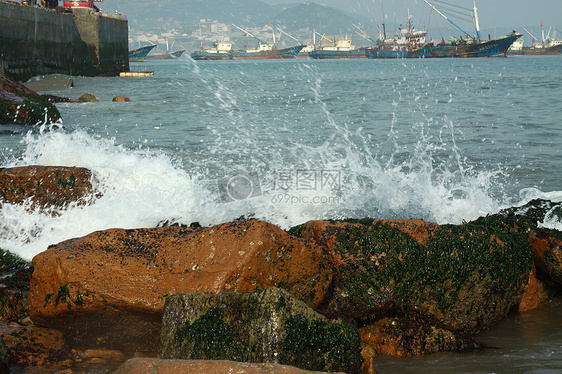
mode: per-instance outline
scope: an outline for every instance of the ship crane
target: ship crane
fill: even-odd
[[[297,42],[302,45],[303,43],[292,35],[286,32],[278,27],[276,28],[282,33],[288,36]]]
[[[539,40],[524,27],[523,28],[537,43],[538,41]]]
[[[248,35],[254,38],[258,41],[260,45],[271,45],[252,34],[248,31],[234,24],[231,24],[235,27],[245,33],[245,35]],[[275,49],[276,43],[275,32],[273,32],[273,45]]]
[[[252,34],[248,31],[234,24],[232,24],[232,25],[246,34],[254,38],[260,42],[261,43],[266,43],[260,39]]]

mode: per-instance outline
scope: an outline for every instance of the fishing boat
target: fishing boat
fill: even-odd
[[[377,42],[375,47],[368,48],[366,52],[367,57],[372,58],[401,58],[422,57],[426,57],[422,51],[425,46],[426,48],[427,30],[418,30],[414,28],[411,15],[408,8],[407,27],[399,29],[394,38],[387,39],[386,36]],[[431,46],[430,42],[427,46]]]
[[[266,42],[258,38],[245,29],[233,24],[233,26],[244,32],[244,36],[250,36],[257,40],[257,46],[253,48],[247,48],[246,46],[242,49],[231,50],[231,59],[272,59],[295,58],[302,49],[307,46],[301,43],[298,45],[282,48],[278,48],[275,33],[275,32],[272,28],[273,42]],[[279,30],[289,36],[298,42],[298,40],[285,32],[281,30]]]
[[[330,59],[353,58],[363,58],[367,57],[365,52],[366,48],[357,48],[352,45],[352,41],[348,39],[343,39],[337,41],[334,45],[328,46],[322,46],[314,48],[309,54],[309,58],[320,59]]]
[[[153,60],[172,59],[176,59],[181,57],[181,55],[186,51],[184,50],[179,50],[172,52],[171,51],[175,43],[172,43],[171,47],[169,44],[169,39],[165,35],[166,48],[164,53],[154,54],[148,54],[146,57],[147,60]]]
[[[396,35],[394,39],[384,39],[378,42],[376,46],[368,49],[366,54],[370,58],[435,58],[458,57],[481,57],[506,56],[508,50],[513,43],[523,35],[520,33],[512,32],[503,37],[487,40],[482,40],[480,36],[480,28],[478,18],[477,9],[475,3],[472,12],[472,17],[476,31],[475,35],[471,35],[458,26],[434,6],[426,0],[423,1],[444,18],[456,28],[461,31],[464,37],[455,38],[436,44],[433,40],[427,41],[427,31],[423,30],[416,30],[412,25],[411,17],[408,13],[408,27],[399,31]]]
[[[284,48],[279,49],[274,47],[273,45],[260,43],[256,48],[248,48],[236,50],[231,50],[231,59],[274,59],[291,58],[295,58],[298,54],[306,45],[301,45]]]
[[[157,46],[155,45],[148,45],[129,51],[129,60],[130,62],[143,61],[147,58],[146,57],[151,50]]]
[[[232,59],[231,52],[233,43],[227,42],[218,42],[213,42],[212,47],[208,48],[203,48],[201,45],[199,51],[195,51],[191,53],[191,58],[195,60],[227,60]]]
[[[521,44],[521,48],[515,49],[511,49],[508,51],[508,55],[560,55],[562,52],[562,40],[555,40],[556,30],[554,30],[553,38],[550,38],[551,29],[549,28],[548,34],[545,37],[544,30],[542,30],[542,41],[540,41],[531,33],[525,28],[522,28],[533,38],[532,47],[525,47]]]
[[[232,49],[233,43],[227,42],[215,42],[211,48],[205,49],[201,46],[199,51],[194,51],[190,56],[196,60],[210,60],[265,59],[272,59],[295,58],[305,46],[304,44],[283,48],[277,48],[275,34],[273,34],[273,43],[266,42],[256,37],[249,32],[233,24],[237,28],[244,32],[244,36],[250,36],[256,39],[258,42],[257,46],[253,48],[248,48],[245,46],[241,49]]]
[[[352,40],[348,39],[347,37],[343,39],[335,41],[330,40],[323,35],[318,33],[313,29],[313,49],[308,54],[309,57],[315,59],[329,59],[362,58],[367,57],[365,52],[366,48],[357,48],[352,45]],[[329,45],[316,45],[316,37],[317,33],[320,37],[320,44],[324,38],[328,39],[330,43]]]
[[[185,50],[177,50],[179,51],[170,52],[166,52],[162,54],[147,55],[146,58],[148,60],[172,59],[176,59],[181,57]]]

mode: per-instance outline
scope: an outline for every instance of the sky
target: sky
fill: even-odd
[[[536,26],[538,31],[541,22],[548,32],[548,27],[555,26],[560,30],[557,39],[562,39],[562,0],[476,0],[481,28],[493,29],[494,27],[511,28],[523,32],[522,26]],[[429,7],[421,0],[308,0],[312,2],[346,10],[350,12],[365,15],[369,15],[374,19],[380,18],[382,23],[382,14],[384,10],[386,24],[407,19],[407,9],[409,8],[414,20],[419,19],[423,22],[429,12]],[[469,8],[473,8],[473,0],[443,0],[447,3]],[[261,0],[269,4],[283,4],[304,1],[282,0]],[[436,2],[432,4],[439,8]]]

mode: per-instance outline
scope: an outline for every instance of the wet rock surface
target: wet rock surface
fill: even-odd
[[[418,322],[406,319],[394,318],[384,318],[374,323],[360,328],[361,340],[364,358],[368,360],[380,355],[385,355],[401,357],[406,356],[417,356],[440,352],[457,352],[473,350],[481,347],[481,344],[470,338],[448,330],[422,324]]]
[[[533,253],[533,258],[538,268],[543,272],[547,274],[549,278],[556,282],[558,286],[562,286],[562,234],[555,230],[551,230],[539,229],[529,234],[529,240],[531,244]]]
[[[313,307],[321,303],[331,281],[331,269],[328,259],[322,251],[303,240],[293,237],[274,225],[261,221],[246,221],[223,224],[210,228],[198,229],[175,227],[129,230],[116,229],[93,233],[85,237],[62,242],[33,258],[34,272],[31,280],[30,305],[30,316],[36,323],[61,330],[71,343],[131,351],[158,351],[160,324],[165,298],[170,295],[191,292],[214,294],[227,291],[247,292],[275,286],[281,286]]]
[[[71,352],[62,334],[56,330],[32,326],[25,326],[12,322],[6,323],[0,321],[0,338],[6,346],[9,356],[10,367],[15,371],[33,367],[42,368],[46,371],[49,370],[62,369],[70,367],[72,363]]]
[[[165,358],[178,359],[226,360],[248,362],[262,362],[286,364],[309,370],[324,371],[343,371],[350,374],[359,372],[360,360],[359,338],[356,328],[348,322],[340,320],[329,321],[304,303],[296,299],[286,291],[272,287],[265,290],[252,293],[223,293],[216,295],[205,295],[193,293],[172,296],[167,299],[163,319],[161,356]]]
[[[85,168],[52,166],[25,166],[27,167],[0,168],[0,209],[3,203],[16,204],[27,204],[27,209],[39,209],[45,212],[54,212],[58,209],[67,207],[70,203],[85,204],[89,202],[88,197],[92,198],[91,171]]]
[[[0,72],[0,125],[9,124],[17,124],[38,125],[54,123],[61,119],[60,113],[56,107],[46,99],[26,87]]]
[[[475,334],[491,326],[506,315],[520,300],[532,266],[530,245],[521,234],[496,231],[476,224],[438,226],[421,221],[399,222],[367,219],[329,223],[313,221],[295,229],[301,236],[329,249],[336,267],[331,298],[321,307],[328,313],[360,319],[369,318],[373,315],[390,315],[398,313],[418,319],[430,324],[469,334]]]

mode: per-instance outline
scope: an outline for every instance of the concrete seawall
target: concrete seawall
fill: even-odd
[[[128,69],[128,24],[126,20],[105,16],[87,9],[76,9],[72,12],[65,13],[55,10],[0,1],[0,64],[6,73],[18,80],[26,80],[35,75],[57,73],[73,75],[118,75],[120,68]]]

